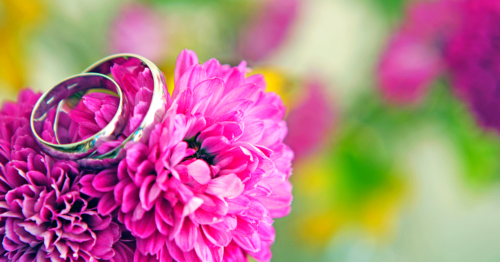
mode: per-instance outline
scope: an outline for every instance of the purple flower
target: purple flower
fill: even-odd
[[[0,114],[0,237],[2,238],[1,261],[18,261],[22,262],[35,261],[102,261],[125,262],[131,260],[136,242],[126,234],[122,234],[124,230],[111,215],[103,216],[97,213],[95,203],[89,202],[88,197],[81,195],[79,181],[81,177],[79,167],[75,162],[55,160],[41,153],[35,142],[30,129],[29,118],[32,108],[39,96],[29,91],[22,91],[19,97],[19,103],[5,103]]]
[[[488,129],[493,129],[500,132],[500,81],[500,3],[497,1],[483,0],[470,0],[465,2],[463,12],[463,23],[458,33],[453,36],[446,51],[446,58],[450,71],[452,82],[459,97],[463,99],[468,105],[475,115],[479,123],[484,127]]]
[[[487,129],[493,129],[500,133],[500,120],[497,116],[500,112],[500,2],[491,0],[442,0],[440,1],[419,3],[411,8],[406,22],[402,29],[394,36],[382,58],[378,74],[383,95],[390,101],[401,103],[414,103],[420,101],[430,83],[443,72],[447,72],[451,79],[452,86],[458,97],[465,101],[481,125]]]

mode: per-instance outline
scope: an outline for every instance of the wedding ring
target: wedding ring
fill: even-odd
[[[62,159],[74,160],[83,167],[97,169],[110,167],[116,165],[125,155],[125,145],[130,142],[145,142],[155,124],[161,120],[165,112],[167,101],[167,90],[165,80],[161,72],[156,65],[146,58],[132,54],[117,54],[105,58],[95,63],[83,71],[83,73],[64,80],[48,91],[39,99],[33,110],[30,121],[31,126],[35,139],[43,151],[52,156]],[[57,144],[46,141],[40,136],[44,126],[44,122],[50,109],[57,105],[56,118],[53,125],[55,140],[59,142],[57,134],[59,114],[65,99],[80,92],[97,87],[109,89],[116,92],[120,99],[118,110],[107,126],[92,136],[76,143],[64,144]],[[111,68],[115,63],[126,67],[141,66],[147,67],[152,75],[154,85],[152,98],[149,109],[136,129],[127,137],[120,142],[117,138],[121,135],[127,123],[129,116],[129,111],[133,110],[133,105],[129,105],[126,98],[128,94],[123,91],[114,80],[107,76],[111,73]],[[106,151],[108,147],[112,149]]]
[[[117,54],[105,58],[88,67],[83,73],[98,73],[107,75],[111,73],[111,67],[115,64],[120,64],[126,66],[130,65],[134,66],[141,65],[148,68],[152,75],[154,85],[152,99],[148,110],[138,127],[116,147],[110,151],[99,154],[95,154],[77,161],[81,166],[93,168],[104,168],[116,165],[125,155],[125,147],[128,142],[145,142],[154,126],[154,124],[158,122],[162,119],[165,112],[167,101],[167,88],[165,80],[159,68],[151,61],[141,56],[133,54]]]
[[[43,151],[50,155],[61,159],[72,160],[78,160],[92,155],[102,143],[116,139],[122,132],[126,125],[129,114],[129,109],[126,98],[117,83],[111,78],[105,75],[97,73],[87,73],[75,75],[60,82],[41,96],[35,105],[31,114],[30,123],[33,134],[38,144]],[[48,116],[49,110],[59,105],[61,101],[65,100],[78,93],[87,91],[95,88],[106,89],[115,92],[119,98],[119,106],[114,116],[108,124],[101,130],[92,136],[74,143],[65,144],[53,143],[42,138],[42,134],[45,122]]]

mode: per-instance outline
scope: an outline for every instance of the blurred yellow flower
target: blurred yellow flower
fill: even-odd
[[[353,226],[364,230],[369,236],[382,241],[391,239],[393,235],[401,205],[407,192],[406,181],[404,181],[397,168],[385,168],[382,160],[376,158],[359,150],[350,142],[340,142],[344,145],[337,145],[332,149],[318,153],[295,163],[293,179],[295,197],[308,205],[298,204],[294,210],[297,215],[297,234],[304,242],[316,247],[324,246],[338,233],[342,230]],[[361,141],[374,134],[363,129],[359,136],[351,141]],[[360,172],[374,173],[367,176],[356,176]],[[350,161],[352,166],[346,166],[346,161]],[[351,169],[353,166],[360,169]]]
[[[3,50],[0,54],[0,88],[5,92],[10,93],[6,96],[13,96],[21,88],[26,84],[25,63],[26,65],[26,45],[29,37],[35,27],[41,20],[44,8],[42,2],[38,0],[0,0],[0,50]]]

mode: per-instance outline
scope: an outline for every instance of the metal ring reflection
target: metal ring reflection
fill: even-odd
[[[32,131],[38,144],[43,151],[50,155],[61,159],[76,160],[88,157],[94,153],[100,145],[106,141],[114,140],[121,134],[126,125],[129,114],[129,110],[126,99],[121,89],[115,81],[109,77],[105,75],[97,73],[88,73],[72,76],[60,82],[41,96],[35,105],[31,114],[30,123]],[[57,144],[44,140],[41,136],[46,118],[48,117],[49,110],[56,106],[60,105],[60,102],[71,97],[73,95],[94,88],[103,88],[115,92],[119,98],[119,105],[116,113],[107,126],[92,136],[74,143],[64,144]]]

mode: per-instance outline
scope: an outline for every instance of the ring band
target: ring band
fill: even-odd
[[[126,125],[129,114],[129,108],[125,97],[117,83],[111,78],[105,75],[97,73],[87,73],[85,74],[79,74],[68,78],[62,81],[46,92],[39,98],[33,109],[30,120],[31,129],[38,144],[43,151],[50,155],[61,159],[72,160],[78,160],[89,156],[95,152],[98,146],[104,142],[116,139],[122,132]],[[92,136],[74,143],[64,144],[54,144],[43,139],[40,135],[47,117],[50,109],[60,104],[61,101],[68,98],[77,93],[85,91],[94,88],[104,88],[116,92],[119,98],[119,105],[116,113],[107,126]]]
[[[165,79],[157,66],[149,60],[141,56],[132,54],[117,54],[105,58],[93,64],[83,71],[83,73],[98,73],[107,75],[111,73],[111,67],[115,64],[121,64],[129,62],[136,58],[144,66],[148,68],[151,72],[154,84],[153,93],[149,109],[139,125],[130,136],[125,139],[120,145],[108,152],[98,155],[92,155],[86,158],[80,159],[77,161],[81,166],[93,168],[106,168],[117,164],[125,155],[124,148],[127,143],[133,141],[138,142],[145,137],[148,137],[152,129],[154,124],[162,118],[165,112],[165,106],[167,103],[167,91]]]

